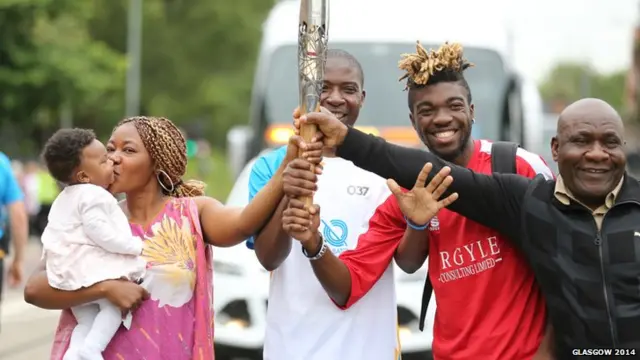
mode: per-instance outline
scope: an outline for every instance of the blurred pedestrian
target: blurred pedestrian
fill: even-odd
[[[24,175],[23,184],[25,199],[25,205],[29,216],[30,230],[31,234],[40,234],[37,230],[36,223],[37,214],[40,212],[40,202],[38,197],[39,191],[39,183],[38,174],[41,170],[39,163],[35,161],[28,161],[24,168]]]
[[[10,287],[16,287],[22,283],[23,279],[23,266],[28,236],[28,218],[24,203],[24,197],[17,180],[13,172],[10,159],[4,153],[0,152],[0,209],[1,220],[0,227],[0,301],[2,297],[2,292],[4,285],[3,280],[5,275],[4,268],[4,261],[9,252],[9,248],[13,247],[12,261],[8,268],[6,276]]]
[[[38,187],[37,200],[39,205],[39,209],[35,219],[37,235],[41,235],[47,224],[47,220],[50,209],[53,202],[61,190],[61,186],[44,168],[38,169],[36,174]]]

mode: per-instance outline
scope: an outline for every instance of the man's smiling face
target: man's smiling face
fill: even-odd
[[[365,93],[363,89],[363,77],[359,70],[352,62],[345,58],[339,57],[329,57],[326,62],[324,83],[321,98],[321,105],[333,113],[339,120],[348,125],[353,125],[358,118],[360,109],[364,102],[365,97]]]
[[[413,125],[425,145],[435,154],[439,157],[449,161],[454,161],[464,150],[467,143],[470,139],[474,109],[473,105],[468,102],[469,95],[466,88],[457,82],[442,82],[412,90],[413,104],[410,116]]]

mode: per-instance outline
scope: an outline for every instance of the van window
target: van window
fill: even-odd
[[[409,126],[407,94],[404,90],[404,83],[397,80],[403,74],[397,67],[401,54],[415,51],[415,45],[410,43],[402,44],[332,43],[330,47],[343,49],[354,55],[361,62],[365,75],[365,88],[367,92],[366,102],[360,114],[358,125],[365,126]],[[507,80],[507,74],[500,56],[497,52],[485,49],[465,47],[465,57],[476,66],[465,71],[465,76],[471,88],[476,109],[476,124],[474,134],[480,129],[486,130],[474,135],[493,138],[498,132]],[[268,69],[265,99],[267,123],[289,123],[292,109],[297,106],[298,98],[297,57],[297,45],[279,47],[273,54]],[[425,48],[438,48],[435,44],[424,44]]]

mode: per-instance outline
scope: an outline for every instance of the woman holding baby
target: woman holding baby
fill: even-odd
[[[131,310],[133,315],[129,330],[121,325],[101,355],[105,360],[162,360],[213,360],[212,268],[210,260],[211,245],[225,247],[239,244],[259,230],[275,210],[282,195],[282,174],[288,162],[297,156],[296,136],[290,144],[286,160],[269,183],[245,209],[226,207],[216,200],[205,196],[203,183],[182,180],[186,167],[186,148],[184,136],[169,119],[149,117],[134,117],[124,120],[116,126],[106,146],[106,153],[113,166],[114,181],[107,188],[112,194],[123,193],[127,196],[121,207],[128,220],[132,235],[143,242],[141,257],[147,264],[140,286],[134,281],[112,279],[73,291],[65,291],[51,286],[44,268],[33,274],[25,287],[25,300],[33,305],[47,309],[71,309],[87,303],[105,300],[119,308],[124,315]],[[63,310],[50,359],[61,360],[65,356],[76,321],[71,311]],[[321,142],[305,146],[306,157],[319,160],[321,152]]]

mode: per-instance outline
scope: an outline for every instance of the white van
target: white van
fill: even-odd
[[[542,109],[540,96],[534,84],[523,79],[514,69],[510,60],[510,38],[506,24],[499,13],[487,8],[485,3],[472,0],[459,0],[453,8],[448,2],[425,0],[405,0],[385,1],[383,6],[376,2],[361,0],[332,0],[330,8],[329,47],[347,50],[361,62],[365,76],[366,101],[357,124],[365,130],[385,138],[389,141],[410,146],[422,146],[409,121],[407,97],[403,84],[397,80],[403,74],[396,68],[401,54],[415,52],[415,43],[417,39],[427,48],[436,48],[445,41],[459,42],[464,46],[466,58],[476,65],[464,72],[471,88],[476,109],[476,123],[473,128],[474,136],[478,138],[515,141],[532,151],[538,151],[542,133]],[[263,36],[254,81],[251,105],[251,118],[248,125],[235,128],[228,135],[229,162],[237,175],[247,161],[264,149],[285,144],[291,132],[291,114],[298,101],[297,60],[297,27],[299,15],[299,0],[283,0],[274,6],[263,26]]]

